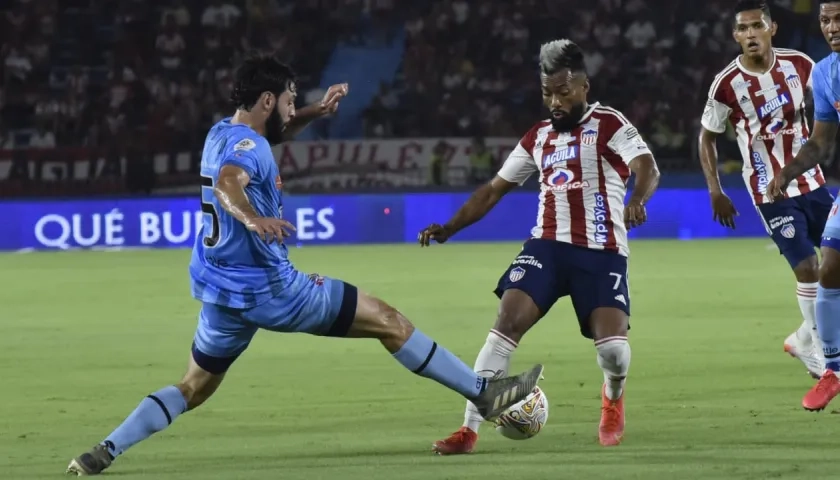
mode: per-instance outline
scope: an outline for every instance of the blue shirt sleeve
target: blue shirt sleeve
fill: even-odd
[[[813,79],[812,86],[813,90],[814,112],[814,120],[822,122],[838,123],[838,112],[833,105],[829,98],[828,91],[828,83],[830,80],[826,70],[826,62],[821,62],[816,65],[812,74]]]
[[[233,165],[243,169],[254,182],[259,182],[264,178],[265,170],[260,159],[260,149],[253,139],[244,138],[236,143],[226,154],[221,162],[220,167],[226,165]]]

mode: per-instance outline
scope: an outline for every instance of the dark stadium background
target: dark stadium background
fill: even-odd
[[[533,122],[543,117],[535,57],[542,42],[569,36],[585,47],[595,99],[622,110],[647,138],[662,170],[661,186],[647,205],[648,223],[630,231],[633,359],[627,386],[627,434],[621,448],[604,450],[597,442],[601,380],[592,343],[581,337],[570,300],[561,299],[518,347],[511,370],[544,362],[550,414],[546,428],[534,439],[515,443],[485,425],[477,454],[445,459],[431,454],[431,443],[451,433],[463,419],[464,399],[408,373],[375,343],[260,332],[210,402],[119,458],[104,478],[187,480],[305,480],[554,479],[735,480],[824,478],[837,451],[838,415],[803,412],[800,399],[814,384],[801,363],[783,352],[783,340],[802,322],[790,269],[767,234],[740,175],[741,159],[729,133],[718,141],[725,189],[741,213],[734,231],[715,223],[696,153],[698,123],[712,77],[739,53],[731,34],[731,0],[0,0],[0,391],[0,470],[9,479],[57,479],[71,459],[101,440],[146,394],[181,378],[201,305],[191,297],[187,267],[198,229],[203,220],[197,169],[204,135],[214,121],[233,112],[227,101],[231,68],[248,48],[278,49],[299,72],[300,105],[317,100],[327,85],[347,81],[351,90],[335,117],[311,125],[296,141],[276,148],[283,175],[283,216],[298,227],[287,242],[295,268],[344,280],[391,303],[434,339],[471,365],[498,313],[498,299],[491,292],[528,237],[539,206],[532,186],[509,193],[489,215],[445,244],[420,249],[417,233],[432,222],[444,223],[494,169]],[[780,30],[774,45],[802,49],[817,61],[829,53],[819,33],[815,1],[786,0],[771,5]],[[491,157],[469,158],[483,142]]]
[[[191,191],[204,135],[211,123],[232,112],[227,100],[232,65],[249,49],[277,50],[299,72],[300,103],[312,102],[332,83],[349,80],[352,90],[336,117],[313,124],[298,140],[330,141],[422,138],[427,146],[442,138],[509,138],[511,146],[543,114],[535,65],[540,43],[567,36],[585,47],[594,98],[623,111],[647,137],[665,174],[662,181],[695,184],[701,177],[669,174],[699,173],[695,141],[703,102],[713,76],[738,53],[731,35],[731,1],[555,0],[297,0],[63,0],[3,0],[0,55],[0,196],[89,195]],[[410,162],[344,167],[328,162],[285,168],[286,177],[305,181],[288,183],[291,191],[422,188],[464,188],[491,175],[495,167],[469,169],[468,164],[454,164],[444,174],[434,168],[434,148],[426,148]],[[817,27],[815,3],[808,0],[771,1],[779,30],[775,46],[801,49],[818,60],[828,53]],[[730,133],[720,146],[724,172],[739,171],[740,158]],[[495,164],[503,160],[505,149],[490,149]],[[94,158],[93,168],[79,167]]]

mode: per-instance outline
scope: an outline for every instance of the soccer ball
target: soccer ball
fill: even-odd
[[[539,387],[535,387],[529,395],[500,414],[494,422],[496,431],[507,438],[515,440],[522,440],[534,437],[541,431],[547,421],[548,415],[548,402],[544,392]]]

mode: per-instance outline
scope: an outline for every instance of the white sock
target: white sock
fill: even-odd
[[[595,342],[595,346],[597,351],[597,361],[599,365],[604,373],[604,381],[607,398],[614,400],[620,398],[623,393],[625,383],[629,368],[631,356],[631,350],[626,336],[613,336],[604,338]]]
[[[803,323],[796,332],[797,338],[801,341],[806,342],[810,342],[822,352],[822,347],[817,330],[815,308],[818,283],[802,283],[798,282],[796,291],[798,302],[803,319]]]
[[[486,341],[479,353],[475,363],[474,370],[480,375],[489,378],[500,377],[506,377],[508,374],[511,355],[518,345],[512,340],[495,330],[491,330],[487,337]],[[477,409],[469,400],[467,404],[463,426],[470,428],[472,431],[477,432],[484,419],[479,413]]]

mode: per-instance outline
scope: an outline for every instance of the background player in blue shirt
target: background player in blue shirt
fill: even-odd
[[[814,105],[814,126],[812,135],[793,161],[783,168],[768,186],[768,195],[774,199],[780,199],[785,188],[793,179],[814,166],[829,155],[835,142],[840,118],[840,0],[820,1],[819,22],[823,33],[833,52],[815,65],[812,74]],[[826,370],[819,381],[804,397],[802,403],[805,410],[823,410],[831,400],[840,393],[840,293],[840,218],[837,214],[840,203],[839,197],[835,200],[823,232],[816,309],[817,328],[823,344]]]
[[[399,363],[415,373],[433,379],[472,401],[486,418],[492,418],[530,393],[542,374],[541,364],[520,375],[505,379],[487,380],[418,330],[394,308],[340,280],[302,273],[293,267],[283,240],[294,227],[282,218],[282,195],[279,169],[270,148],[317,116],[335,111],[340,99],[347,95],[347,84],[330,87],[321,104],[304,109],[296,116],[294,75],[291,69],[272,56],[254,56],[246,59],[236,72],[231,98],[237,107],[235,115],[214,125],[207,135],[201,163],[203,227],[197,236],[189,268],[193,296],[203,303],[187,372],[180,382],[147,396],[119,427],[93,449],[72,460],[67,473],[90,475],[101,473],[120,453],[171,424],[179,415],[199,406],[216,391],[231,364],[247,347],[258,329],[338,337],[377,338]]]

